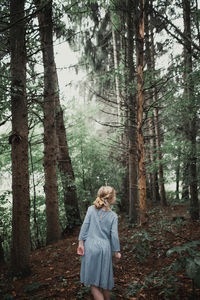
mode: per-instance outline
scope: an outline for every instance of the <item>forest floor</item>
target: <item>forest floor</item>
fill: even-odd
[[[194,282],[190,279],[196,276],[200,278],[200,272],[194,268],[200,266],[200,222],[192,222],[189,218],[185,205],[178,205],[163,209],[154,207],[150,210],[149,217],[149,224],[142,228],[128,225],[127,219],[123,214],[119,214],[119,231],[122,257],[120,261],[113,260],[115,283],[111,299],[125,299],[129,300],[144,299],[150,300],[163,299],[200,299],[200,289],[196,288]],[[59,241],[58,243],[41,248],[31,253],[31,264],[32,274],[25,278],[12,278],[12,280],[7,278],[7,266],[2,266],[0,273],[0,300],[19,299],[27,299],[31,300],[48,299],[93,299],[90,293],[90,289],[81,285],[79,281],[80,262],[80,258],[76,253],[79,227],[71,235]],[[171,249],[175,247],[179,247],[174,249],[174,253]]]

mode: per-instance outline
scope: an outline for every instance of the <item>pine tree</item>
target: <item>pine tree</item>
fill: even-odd
[[[184,84],[185,82],[184,91],[185,101],[186,105],[185,108],[187,112],[187,116],[185,122],[185,129],[186,137],[189,142],[189,154],[187,159],[190,178],[189,182],[190,190],[190,214],[192,219],[195,220],[199,219],[198,189],[197,188],[197,174],[196,163],[197,165],[196,148],[197,125],[196,122],[197,118],[196,111],[196,101],[194,93],[194,82],[192,76],[193,69],[192,54],[192,46],[191,41],[192,37],[191,32],[191,4],[189,0],[182,0],[183,9],[184,29],[185,38],[184,45],[184,64],[185,68],[184,73]]]
[[[61,235],[59,216],[58,199],[58,194],[57,179],[56,168],[58,148],[58,141],[56,133],[56,109],[55,96],[58,91],[55,80],[55,71],[53,43],[53,34],[52,11],[52,1],[48,1],[45,7],[39,11],[38,15],[40,35],[42,50],[44,70],[44,101],[43,105],[44,117],[44,162],[45,184],[46,209],[47,227],[47,244],[57,241]],[[36,7],[41,9],[42,2],[39,0],[35,0]]]
[[[12,122],[12,133],[10,136],[9,140],[12,146],[12,181],[13,203],[12,228],[11,268],[13,273],[20,273],[24,275],[28,274],[30,271],[30,264],[29,260],[30,254],[30,208],[29,185],[28,156],[28,118],[26,92],[26,56],[25,33],[24,6],[26,1],[22,0],[10,0],[10,22],[11,26],[10,31],[11,72],[11,100]]]

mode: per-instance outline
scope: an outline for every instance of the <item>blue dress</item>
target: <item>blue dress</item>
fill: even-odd
[[[94,205],[91,205],[88,209],[83,223],[80,232],[78,239],[84,241],[84,246],[85,254],[86,255],[82,256],[81,263],[80,280],[85,286],[92,285],[106,289],[111,290],[114,285],[113,273],[112,260],[112,251],[120,251],[120,247],[118,233],[118,218],[116,213],[112,211],[105,211],[102,209],[96,209]]]

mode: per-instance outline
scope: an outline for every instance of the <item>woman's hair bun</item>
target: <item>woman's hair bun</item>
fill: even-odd
[[[98,197],[96,199],[93,203],[98,210],[104,206],[105,206],[109,208],[109,206],[111,202],[115,196],[115,191],[113,187],[107,186],[102,186],[98,191]]]
[[[104,206],[104,202],[105,201],[101,200],[98,196],[95,201],[93,203],[97,209],[99,209],[103,207]]]

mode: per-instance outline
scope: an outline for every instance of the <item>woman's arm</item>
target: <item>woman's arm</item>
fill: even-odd
[[[118,232],[118,217],[116,216],[113,221],[112,223],[111,232],[111,247],[113,252],[118,253],[120,252],[120,246]],[[118,254],[115,255],[119,256]]]
[[[80,240],[78,244],[77,253],[79,255],[84,256],[84,241],[82,240]]]
[[[84,254],[84,241],[86,240],[88,232],[90,221],[90,214],[89,207],[86,214],[86,215],[84,219],[84,221],[81,227],[81,228],[78,239],[79,241],[77,250],[77,254],[83,256]]]
[[[90,211],[91,207],[89,207],[86,214],[82,225],[81,228],[78,239],[79,241],[83,241],[86,240],[88,232],[90,221],[90,214],[91,216]]]

